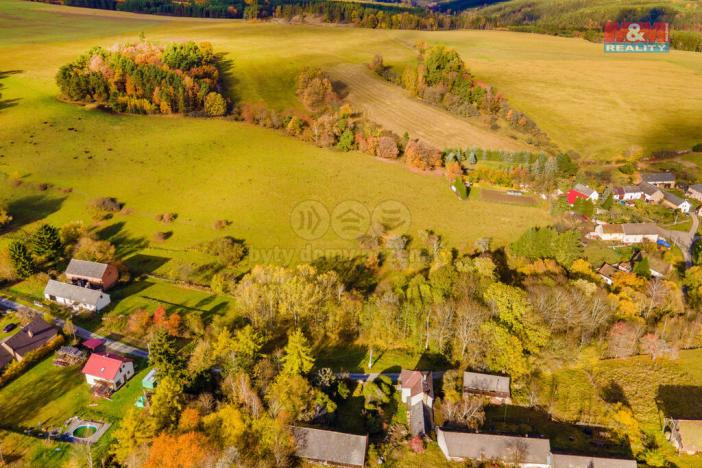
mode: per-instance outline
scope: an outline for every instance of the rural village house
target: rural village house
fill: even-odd
[[[566,198],[569,205],[574,205],[577,199],[590,200],[588,201],[594,202],[598,200],[599,196],[598,192],[585,185],[581,184],[576,184],[573,189],[572,189],[566,194]]]
[[[82,260],[72,259],[69,264],[65,272],[67,279],[75,285],[97,289],[107,290],[116,284],[119,277],[119,272],[115,266],[108,264]]]
[[[588,234],[588,236],[598,238],[604,241],[611,241],[620,242],[626,244],[634,244],[646,241],[657,243],[663,231],[654,223],[624,223],[622,224],[599,224],[595,227],[595,231]]]
[[[433,377],[431,372],[412,371],[408,370],[402,370],[399,378],[401,395],[402,402],[407,406],[409,415],[408,420],[410,429],[410,433],[414,436],[419,435],[425,435],[430,432],[433,426],[432,422],[431,411],[433,404],[434,395],[433,390]]]
[[[663,199],[664,195],[662,191],[657,187],[643,181],[640,185],[641,190],[642,188],[644,198],[647,202],[658,203]]]
[[[637,463],[635,460],[627,459],[606,458],[574,455],[552,453],[553,468],[637,468]]]
[[[509,466],[517,466],[525,468],[636,468],[637,464],[634,459],[621,459],[551,453],[550,441],[546,439],[489,434],[460,432],[437,429],[437,441],[440,448],[449,461],[463,461],[467,460],[482,461],[500,461]]]
[[[546,439],[508,436],[489,434],[460,432],[437,429],[437,441],[440,448],[446,458],[451,461],[478,460],[496,460],[522,467],[535,468],[551,468],[552,464],[550,446],[550,441]]]
[[[665,172],[659,173],[650,173],[642,174],[642,181],[657,187],[664,188],[675,188],[676,182],[676,178],[673,173]]]
[[[96,290],[61,282],[54,280],[49,280],[44,291],[44,295],[46,299],[56,303],[70,308],[77,312],[81,310],[92,311],[100,311],[110,304],[110,296],[100,290]]]
[[[617,266],[611,264],[605,263],[597,270],[597,272],[601,278],[608,286],[612,286],[613,282],[613,278],[614,274],[623,271]]]
[[[664,192],[662,201],[663,205],[667,206],[671,208],[679,210],[683,213],[687,213],[690,211],[691,205],[688,201],[681,198],[676,195],[669,192]]]
[[[48,323],[39,317],[34,317],[31,322],[14,335],[10,337],[0,344],[0,369],[3,368],[13,360],[22,361],[27,354],[40,348],[46,344],[58,335],[58,328]]]
[[[127,382],[134,374],[134,368],[133,363],[130,359],[120,356],[112,354],[104,354],[92,353],[82,370],[88,384],[92,387],[103,387],[111,391],[115,391]]]
[[[292,430],[296,443],[295,455],[300,458],[306,459],[312,462],[329,465],[356,468],[362,468],[365,463],[365,458],[368,441],[368,435],[364,436],[304,427],[293,427]]]
[[[641,200],[644,196],[644,190],[639,186],[623,186],[614,188],[612,195],[614,200],[625,201]]]
[[[690,197],[699,201],[702,201],[702,184],[689,185],[686,195]]]
[[[496,404],[511,403],[510,377],[472,372],[464,372],[463,379],[463,390],[464,394],[486,396],[490,398],[492,404]]]

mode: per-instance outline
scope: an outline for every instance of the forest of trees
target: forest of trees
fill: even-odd
[[[451,367],[508,374],[512,379],[515,402],[525,405],[544,404],[549,394],[540,376],[545,371],[575,365],[585,357],[624,357],[638,353],[674,357],[680,349],[699,346],[702,327],[697,296],[685,296],[678,279],[651,279],[642,268],[616,274],[612,288],[606,288],[591,266],[578,232],[554,227],[530,229],[506,249],[491,249],[489,240],[480,240],[472,251],[462,254],[444,246],[440,235],[426,231],[413,239],[388,235],[362,240],[369,253],[356,259],[322,258],[309,265],[290,267],[257,265],[242,277],[225,279],[222,291],[234,297],[235,309],[207,324],[178,317],[162,309],[137,311],[141,320],[129,320],[128,335],[140,330],[150,343],[150,364],[159,369],[159,384],[145,411],[131,410],[116,431],[111,453],[117,463],[128,466],[163,466],[163,458],[186,457],[195,466],[290,466],[294,443],[288,425],[303,424],[334,428],[340,422],[336,413],[353,397],[363,403],[353,407],[373,441],[372,453],[381,453],[408,437],[392,423],[393,386],[385,377],[361,385],[339,378],[337,371],[317,364],[321,358],[329,362],[330,350],[360,343],[379,352],[393,350],[437,356]],[[460,374],[446,373],[441,410],[443,422],[466,428],[480,428],[482,403],[462,400],[449,386]],[[689,288],[702,287],[702,274],[684,279]],[[621,434],[624,440],[640,440],[642,436],[631,428]],[[177,337],[192,339],[192,344],[180,351]],[[635,445],[635,456],[645,448]],[[614,404],[610,411],[624,411]]]
[[[209,43],[196,44],[192,42],[174,43],[164,46],[142,41],[118,45],[108,50],[97,46],[73,62],[60,68],[56,80],[63,96],[72,101],[101,104],[117,112],[170,114],[175,113],[191,114],[196,113],[219,117],[227,112],[228,103],[221,93],[220,73],[215,55]]]

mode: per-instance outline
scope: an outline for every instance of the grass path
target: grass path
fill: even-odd
[[[486,128],[486,124],[478,119],[463,119],[439,108],[429,105],[411,97],[407,92],[398,86],[386,82],[375,76],[364,65],[342,64],[327,70],[332,78],[345,84],[348,88],[346,99],[357,109],[362,110],[368,118],[399,135],[408,132],[411,136],[420,138],[439,148],[460,147],[475,147],[511,151],[535,151],[537,149],[517,140],[516,131],[513,138],[503,132],[497,133]]]

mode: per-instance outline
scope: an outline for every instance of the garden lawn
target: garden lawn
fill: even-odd
[[[22,431],[29,428],[60,428],[66,420],[73,416],[78,416],[113,423],[113,427],[103,436],[94,448],[95,452],[106,450],[115,426],[133,404],[141,393],[141,380],[146,373],[146,368],[139,371],[137,362],[137,374],[109,400],[93,399],[80,367],[54,367],[52,355],[33,367],[0,390],[0,412],[2,419],[0,434],[0,445],[6,458],[13,458],[20,455],[27,456],[35,463],[51,466],[60,466],[74,449],[71,444],[48,442],[21,435]]]

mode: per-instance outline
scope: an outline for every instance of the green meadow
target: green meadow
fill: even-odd
[[[77,220],[92,223],[85,206],[96,197],[113,196],[125,204],[126,210],[104,226],[107,236],[129,241],[124,253],[145,252],[156,257],[181,258],[196,244],[225,234],[245,239],[257,256],[253,260],[286,263],[307,260],[311,249],[347,249],[356,247],[355,242],[341,239],[331,231],[313,243],[297,237],[290,225],[290,213],[300,201],[320,200],[329,210],[344,200],[358,200],[370,209],[385,200],[398,200],[409,208],[412,218],[410,235],[422,229],[437,229],[453,247],[464,248],[480,237],[492,237],[498,245],[506,243],[530,225],[549,222],[545,210],[487,203],[476,198],[463,203],[451,194],[443,177],[411,173],[399,164],[388,164],[361,154],[322,150],[272,131],[224,119],[212,120],[176,117],[115,115],[59,102],[54,77],[57,69],[94,45],[109,46],[120,41],[137,39],[140,33],[155,41],[187,40],[210,41],[223,56],[230,93],[237,101],[260,102],[279,108],[297,107],[292,81],[302,67],[368,62],[374,53],[382,53],[388,63],[403,64],[414,58],[413,46],[417,40],[445,43],[458,49],[478,79],[494,84],[517,108],[526,111],[564,149],[573,149],[588,157],[615,157],[632,148],[686,148],[699,138],[694,129],[702,126],[702,115],[696,111],[702,101],[702,87],[692,86],[702,70],[702,60],[694,53],[674,52],[664,57],[604,56],[599,46],[581,40],[502,32],[455,31],[449,32],[383,31],[325,26],[295,26],[280,24],[147,16],[58,6],[10,0],[0,4],[0,80],[3,96],[0,108],[0,170],[5,176],[0,193],[7,202],[22,208],[20,228],[44,219],[56,224]],[[164,212],[177,212],[178,220],[165,227],[154,218]],[[152,241],[156,232],[168,231],[173,235],[160,245]],[[225,231],[214,231],[213,224],[222,218],[232,222]],[[33,189],[42,182],[53,186],[40,194]],[[24,183],[20,188],[6,182],[17,179]]]

